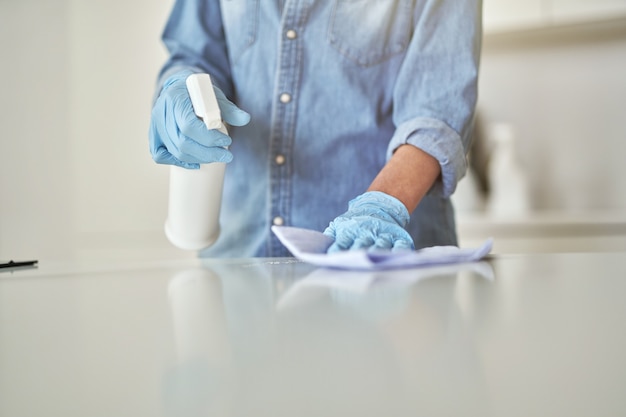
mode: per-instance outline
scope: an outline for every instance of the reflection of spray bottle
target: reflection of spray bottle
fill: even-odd
[[[173,325],[177,360],[176,366],[165,375],[164,388],[164,397],[168,416],[187,417],[228,415],[228,410],[233,399],[234,386],[231,351],[227,322],[222,295],[221,280],[212,270],[200,268],[178,271],[168,284],[168,295]]]
[[[219,217],[225,169],[225,163],[210,163],[201,165],[200,169],[193,170],[172,166],[170,172],[168,215],[165,225],[165,233],[170,242],[181,249],[192,250],[199,250],[210,246],[217,240],[220,231],[219,224]],[[220,111],[209,74],[193,74],[187,78],[186,83],[195,113],[198,117],[202,119],[208,129],[217,129],[224,134],[228,134],[222,121]]]

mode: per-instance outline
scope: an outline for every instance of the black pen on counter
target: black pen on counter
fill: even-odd
[[[0,263],[0,269],[5,268],[12,268],[29,266],[33,266],[37,265],[38,261],[36,260],[20,261],[16,261],[10,260],[9,262],[5,263]]]

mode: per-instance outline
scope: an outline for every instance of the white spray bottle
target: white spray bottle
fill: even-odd
[[[215,163],[201,164],[200,169],[195,170],[172,166],[170,172],[168,215],[165,225],[165,233],[169,241],[176,247],[187,250],[200,250],[211,246],[217,239],[220,233],[219,218],[225,169],[226,163]],[[208,129],[216,129],[223,133],[228,134],[222,121],[220,111],[209,74],[193,74],[187,78],[186,83],[195,113],[198,117],[202,119]]]

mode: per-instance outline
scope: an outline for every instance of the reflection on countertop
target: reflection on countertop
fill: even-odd
[[[488,415],[486,389],[473,343],[466,332],[457,332],[464,327],[462,315],[455,297],[458,275],[465,275],[467,279],[493,281],[493,271],[487,262],[430,268],[369,273],[317,269],[295,280],[282,293],[271,287],[276,283],[270,271],[252,268],[257,275],[238,275],[242,270],[212,266],[180,272],[172,278],[168,289],[174,323],[179,364],[168,375],[166,392],[171,415],[298,416],[340,415],[344,416],[417,415],[450,414],[462,411],[466,415]],[[434,390],[456,399],[450,403],[430,394]],[[191,402],[197,408],[189,411],[187,397],[194,390],[198,396]]]
[[[39,269],[0,274],[0,416],[61,415],[71,417],[99,414],[145,416],[365,416],[374,415],[553,416],[624,415],[626,408],[620,387],[626,386],[626,334],[621,330],[626,312],[626,256],[622,253],[584,253],[497,255],[482,263],[370,273],[318,269],[290,258],[222,260],[216,259],[150,263],[40,265]]]

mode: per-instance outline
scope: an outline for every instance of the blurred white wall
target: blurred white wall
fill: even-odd
[[[71,168],[69,126],[70,117],[68,103],[70,93],[68,7],[64,0],[22,0],[18,1],[0,1],[0,52],[2,56],[0,75],[2,90],[0,97],[0,124],[2,136],[0,142],[0,259],[32,258],[44,253],[50,257],[68,257],[72,248],[72,226],[74,196],[71,181]]]
[[[484,123],[510,123],[515,130],[518,155],[530,181],[532,206],[537,210],[594,211],[626,211],[626,166],[623,162],[626,148],[626,19],[616,23],[585,26],[574,26],[489,36],[485,37],[480,84],[480,114]]]
[[[58,259],[187,257],[192,255],[173,249],[163,236],[162,226],[166,210],[167,168],[153,163],[148,152],[147,134],[152,95],[157,72],[166,55],[160,41],[160,34],[172,4],[170,0],[99,1],[59,0],[21,0],[17,1],[0,1],[0,48],[3,58],[0,74],[4,90],[0,96],[0,124],[2,128],[0,174],[0,259]]]
[[[174,249],[165,239],[162,229],[166,208],[168,167],[154,165],[148,151],[147,133],[154,81],[166,54],[159,37],[173,0],[89,0],[0,0],[0,50],[2,54],[0,108],[0,259],[83,260],[181,258],[195,255]],[[519,158],[530,179],[532,204],[535,210],[591,211],[602,210],[624,211],[626,207],[626,168],[622,162],[626,147],[624,121],[626,106],[626,31],[623,19],[607,28],[604,24],[584,29],[514,31],[486,38],[481,78],[480,109],[485,122],[508,122],[516,129]],[[506,0],[512,4],[523,5],[525,23],[534,18],[541,0],[524,3],[517,0]],[[602,0],[606,3],[624,0]]]

